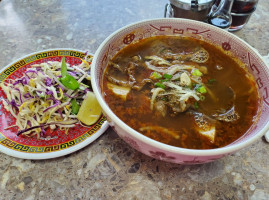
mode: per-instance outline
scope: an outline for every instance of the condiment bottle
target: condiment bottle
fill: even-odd
[[[231,10],[232,22],[231,26],[229,27],[228,31],[232,32],[233,31],[237,31],[243,28],[247,23],[251,16],[254,12],[256,9],[256,5],[257,7],[258,0],[234,0],[234,2]]]
[[[234,13],[248,13],[252,11],[256,6],[258,2],[258,0],[234,0],[234,1],[231,12]]]
[[[206,21],[210,10],[215,1],[216,0],[168,0],[171,2],[167,4],[166,4],[165,8],[164,17],[165,17],[186,18],[201,21]]]
[[[208,23],[212,24],[213,25],[223,29],[227,29],[230,27],[232,20],[231,14],[231,10],[234,0],[221,0],[218,6],[211,14],[208,19]]]

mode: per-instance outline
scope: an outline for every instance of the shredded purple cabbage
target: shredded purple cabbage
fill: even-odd
[[[20,98],[20,102],[23,103],[22,98],[21,91],[17,88],[14,89],[17,90],[19,93]]]
[[[77,73],[76,73],[72,71],[68,71],[68,74],[72,76],[77,76]]]
[[[45,136],[46,132],[47,131],[43,128],[45,127],[40,127],[41,129],[40,136],[43,137]]]
[[[40,67],[35,67],[37,71],[42,71],[42,68]]]
[[[56,88],[61,88],[62,90],[63,92],[64,90],[64,89],[61,85],[57,85]]]
[[[21,130],[17,132],[17,136],[18,136],[25,132],[38,128],[46,126],[49,126],[45,124],[42,124],[38,126],[34,126],[23,130]]]
[[[46,88],[46,93],[45,91],[46,95],[53,95],[53,92],[47,89]]]
[[[57,103],[51,106],[50,106],[43,111],[43,113],[44,113],[50,109],[55,107],[61,104],[58,102]]]
[[[29,92],[25,94],[22,96],[25,98],[35,98],[32,96],[31,95]]]
[[[17,80],[13,83],[13,87],[14,86],[20,83],[23,85],[27,85],[29,82],[29,78],[28,77],[24,77],[22,78]]]
[[[8,102],[11,106],[15,108],[16,111],[19,111],[19,107],[18,109],[19,105],[18,106],[13,98],[11,101],[12,102]]]
[[[45,80],[45,85],[47,86],[51,86],[52,84],[52,78],[51,80],[48,76]]]
[[[78,97],[79,94],[77,93],[76,95],[72,96],[71,96],[66,93],[62,93],[69,98],[73,99],[74,98]]]
[[[31,70],[27,70],[25,73],[25,74],[32,73],[38,74],[39,73],[35,70],[29,69]]]
[[[85,88],[84,90],[85,94],[89,91],[92,91],[88,88]]]
[[[53,100],[54,102],[55,98],[54,97],[50,97],[45,100]]]
[[[37,128],[41,128],[41,132],[42,131],[42,127],[45,132],[44,127],[52,125],[58,125],[56,124],[60,125],[64,123],[58,122],[50,122],[52,123],[43,124],[37,125],[39,126],[35,126],[28,128],[27,128],[23,130],[21,130],[17,132],[17,136],[21,135],[23,133]],[[74,122],[73,124],[77,123],[78,122]]]
[[[64,118],[61,111],[60,110],[56,111],[60,114],[61,118]]]
[[[61,104],[61,101],[56,99],[54,99],[54,103],[59,104]]]

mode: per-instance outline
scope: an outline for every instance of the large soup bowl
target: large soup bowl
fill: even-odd
[[[91,72],[92,78],[92,86],[97,98],[110,125],[124,141],[137,150],[151,157],[164,161],[182,164],[194,164],[210,162],[235,152],[251,144],[263,136],[269,127],[268,118],[269,120],[269,71],[264,61],[257,51],[245,42],[236,36],[228,32],[207,24],[200,22],[184,19],[154,19],[139,22],[124,27],[111,34],[100,46],[96,52],[93,60]],[[102,83],[104,71],[110,59],[123,48],[128,45],[136,42],[142,39],[159,35],[163,35],[186,36],[193,37],[210,42],[222,49],[226,53],[239,59],[246,65],[246,69],[253,75],[256,81],[259,92],[260,99],[259,110],[259,117],[245,134],[240,138],[234,142],[224,147],[215,149],[205,150],[197,150],[181,148],[168,145],[149,138],[138,132],[127,125],[113,113],[104,99],[102,92]]]

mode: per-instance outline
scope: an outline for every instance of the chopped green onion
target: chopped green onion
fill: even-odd
[[[150,77],[152,79],[158,79],[162,78],[162,75],[161,74],[157,72],[153,72]]]
[[[203,75],[202,72],[201,73],[199,69],[195,69],[192,73],[193,76],[198,76],[199,77]]]
[[[72,99],[71,102],[72,108],[72,112],[73,114],[77,114],[79,111],[80,107],[76,100],[74,99]]]
[[[206,93],[207,92],[206,88],[202,85],[200,85],[200,86],[196,88],[196,91],[202,94]]]
[[[210,84],[217,81],[215,80],[217,79],[209,79],[208,82]]]
[[[168,74],[164,74],[163,76],[166,80],[170,80],[173,76],[173,75]]]
[[[159,87],[163,89],[165,89],[165,85],[159,82],[157,82],[156,84],[155,82],[155,87]]]
[[[198,102],[194,102],[194,108],[197,109],[199,108]]]
[[[209,79],[207,83],[208,86],[210,86],[218,80],[214,79]]]
[[[207,92],[206,88],[203,86],[201,88],[200,86],[199,92],[203,94]]]
[[[201,101],[204,101],[205,100],[205,96],[201,95],[200,98]]]

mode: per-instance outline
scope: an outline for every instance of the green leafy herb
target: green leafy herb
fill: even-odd
[[[193,76],[195,76],[199,77],[203,75],[202,72],[201,73],[199,69],[195,69],[192,73]]]
[[[67,66],[65,61],[65,57],[62,57],[61,66],[61,74],[63,78],[65,76],[68,75],[67,70]]]
[[[65,58],[63,56],[62,60],[61,69],[61,75],[62,77],[60,78],[60,82],[66,87],[70,89],[75,90],[79,88],[79,84],[76,79],[72,76],[68,74],[67,70],[67,66],[65,62]]]
[[[76,79],[72,76],[71,75],[67,75],[63,77],[60,79],[60,80],[62,84],[66,87],[70,89],[75,90],[79,88],[79,84]]]
[[[72,99],[71,102],[72,108],[72,112],[73,114],[77,114],[79,111],[80,107],[76,100],[74,99]]]
[[[165,85],[159,82],[157,82],[156,84],[155,82],[155,87],[159,87],[163,89],[165,89]]]

